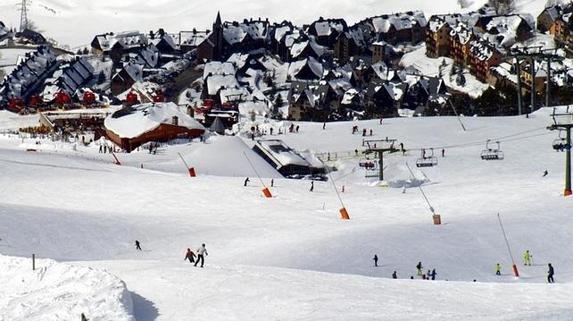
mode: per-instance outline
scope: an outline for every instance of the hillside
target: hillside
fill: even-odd
[[[309,2],[302,0],[289,1],[286,5],[280,0],[261,1],[239,1],[219,0],[208,2],[193,2],[177,0],[168,0],[138,1],[133,0],[88,2],[77,0],[34,0],[30,9],[30,17],[45,34],[62,44],[78,47],[88,45],[96,34],[112,31],[137,30],[144,32],[161,28],[171,32],[177,32],[181,30],[210,29],[219,9],[223,18],[230,21],[235,20],[241,21],[245,18],[267,17],[272,20],[279,22],[286,19],[300,25],[314,21],[320,17],[343,17],[351,24],[370,16],[408,10],[423,10],[427,15],[452,12],[461,10],[457,0],[443,0],[438,3],[419,0],[395,1],[381,1],[363,0],[358,4],[354,1],[342,0],[332,1],[322,0]],[[9,26],[19,26],[19,15],[15,1],[7,1],[0,4],[1,20]],[[485,2],[484,0],[474,0],[469,8],[475,9]],[[74,33],[69,30],[69,25],[74,25]],[[62,19],[66,19],[66,24],[58,23]],[[277,11],[278,6],[282,10]]]
[[[446,149],[437,166],[421,170],[428,180],[422,187],[445,224],[433,226],[430,213],[417,188],[374,187],[357,165],[361,158],[346,157],[333,163],[341,170],[334,175],[338,185],[346,185],[342,196],[352,220],[339,220],[339,204],[330,182],[317,182],[311,194],[308,181],[275,179],[274,199],[263,199],[259,182],[254,179],[249,187],[243,187],[243,178],[202,175],[193,179],[175,168],[162,170],[160,164],[176,163],[178,151],[190,157],[199,143],[166,148],[161,155],[138,154],[118,156],[131,166],[117,166],[94,150],[73,150],[41,141],[37,152],[26,152],[27,142],[4,136],[0,137],[0,185],[5,196],[0,203],[0,250],[3,255],[27,256],[31,253],[84,266],[106,269],[126,282],[134,302],[136,320],[295,320],[569,320],[573,314],[569,304],[573,278],[571,200],[562,197],[564,154],[552,151],[551,144],[556,135],[545,130],[550,123],[549,110],[541,110],[531,117],[463,118],[467,131],[463,133],[455,117],[386,119],[382,126],[376,121],[329,123],[324,131],[321,124],[301,123],[300,133],[280,136],[292,147],[337,155],[360,147],[363,137],[351,134],[352,125],[373,129],[374,138],[398,138],[410,152],[405,156],[394,154],[386,158],[388,180],[403,174],[404,163],[414,164],[422,148]],[[186,248],[195,248],[205,242],[209,252],[204,269],[195,268],[182,260]],[[506,158],[501,161],[482,161],[479,156],[486,139],[500,140]],[[514,279],[509,269],[511,264],[495,214],[501,213],[522,278]],[[426,269],[437,269],[438,281],[409,280],[420,260]],[[545,285],[546,263],[555,265],[557,285]],[[523,250],[530,249],[534,256],[534,266],[524,268],[519,261]],[[210,154],[230,148],[215,139],[209,143]],[[381,257],[381,267],[373,268],[371,259],[374,253]],[[494,275],[494,266],[499,261],[503,266],[502,276]],[[156,163],[154,170],[139,168],[140,162]],[[144,251],[134,251],[133,242],[140,239]],[[400,280],[389,279],[394,270]],[[546,168],[550,175],[541,177]]]

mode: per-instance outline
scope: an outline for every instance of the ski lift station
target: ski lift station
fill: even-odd
[[[297,152],[285,144],[282,140],[274,139],[270,140],[258,140],[252,150],[259,155],[285,177],[290,178],[300,178],[321,176],[326,173],[326,169],[323,163],[317,158],[309,152]]]

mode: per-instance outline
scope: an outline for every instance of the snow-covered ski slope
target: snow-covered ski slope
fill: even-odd
[[[452,12],[461,10],[458,0],[442,0],[438,1],[416,0],[399,1],[395,0],[338,0],[334,1],[320,0],[311,1],[303,0],[284,1],[280,0],[258,0],[254,1],[240,0],[191,1],[177,0],[105,0],[95,1],[73,0],[35,0],[31,3],[29,16],[45,34],[63,44],[74,47],[88,45],[96,34],[115,31],[139,30],[146,32],[163,28],[169,32],[177,32],[181,30],[210,29],[219,9],[224,20],[236,20],[241,21],[246,18],[268,18],[279,23],[285,19],[300,25],[310,23],[321,16],[325,18],[333,17],[346,19],[350,24],[371,16],[411,10],[423,10],[427,15]],[[2,0],[0,4],[0,21],[4,21],[8,26],[15,27],[19,25],[19,13],[16,5],[21,1],[13,0]],[[475,9],[484,4],[486,0],[468,0],[469,7],[463,10]],[[69,27],[74,26],[73,31]]]
[[[442,214],[443,226],[432,225],[430,212],[418,190],[370,186],[357,166],[360,158],[348,158],[335,164],[342,170],[334,174],[338,186],[346,185],[342,196],[352,220],[339,220],[339,202],[329,182],[317,182],[311,194],[309,181],[274,179],[273,199],[263,199],[259,182],[251,176],[252,185],[243,188],[243,178],[202,175],[192,179],[174,167],[180,151],[194,165],[190,151],[202,143],[167,148],[161,155],[137,154],[118,156],[132,166],[115,166],[95,149],[72,152],[59,149],[25,152],[28,145],[6,137],[0,138],[0,253],[12,256],[38,256],[106,270],[126,282],[134,303],[134,315],[139,320],[572,320],[573,308],[569,302],[573,291],[572,227],[573,200],[563,198],[564,154],[553,151],[551,145],[556,135],[544,129],[551,123],[547,109],[529,117],[487,118],[463,118],[467,131],[462,131],[455,117],[387,119],[380,126],[378,121],[328,123],[324,131],[321,124],[300,123],[300,133],[280,136],[293,147],[336,154],[360,148],[362,136],[350,134],[353,125],[374,130],[374,138],[397,138],[409,149],[447,146],[445,158],[439,157],[439,166],[421,170],[429,180],[423,188],[438,213]],[[411,151],[405,156],[397,154],[386,157],[387,178],[405,177],[404,163],[414,164],[419,152]],[[195,268],[182,260],[187,247],[196,247],[205,242],[209,252],[204,269]],[[502,161],[482,161],[479,156],[486,139],[500,140],[506,158]],[[511,262],[495,214],[500,213],[522,277],[516,280],[510,273]],[[426,270],[436,268],[439,281],[408,280],[421,260]],[[548,261],[556,267],[556,285],[544,284]],[[521,253],[528,248],[534,256],[534,265],[526,268],[520,263]],[[138,168],[140,161],[155,162],[155,170]],[[502,276],[494,276],[494,265],[499,261],[503,266]],[[381,267],[373,268],[372,255],[379,255]],[[140,239],[144,251],[134,251],[133,242]],[[215,138],[208,147],[214,151],[220,146]],[[212,159],[212,167],[222,166],[224,160]],[[400,280],[389,279],[395,270]],[[223,156],[228,145],[220,144]],[[547,168],[549,176],[541,178]]]

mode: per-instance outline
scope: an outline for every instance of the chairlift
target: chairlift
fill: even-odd
[[[568,149],[569,145],[568,147],[567,140],[564,138],[563,138],[560,130],[559,134],[559,138],[555,139],[552,144],[554,150],[563,152],[563,151]]]
[[[433,167],[437,165],[438,165],[438,161],[437,157],[435,157],[433,148],[430,148],[430,156],[426,155],[426,153],[425,149],[421,149],[421,157],[417,159],[416,164],[417,167]]]
[[[364,168],[367,170],[375,168],[377,168],[378,162],[367,158],[359,161],[359,167]]]
[[[504,154],[500,147],[500,142],[498,141],[496,142],[497,146],[497,148],[491,148],[490,145],[491,140],[487,140],[486,143],[486,147],[481,153],[481,159],[484,160],[503,160],[504,158]]]

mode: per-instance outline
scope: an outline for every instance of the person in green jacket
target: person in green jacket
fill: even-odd
[[[526,250],[523,255],[523,257],[524,265],[529,266],[533,265],[532,264],[532,256],[529,250]]]
[[[499,276],[500,274],[501,276],[501,268],[502,268],[500,263],[497,263],[495,269],[496,270],[495,274]]]

